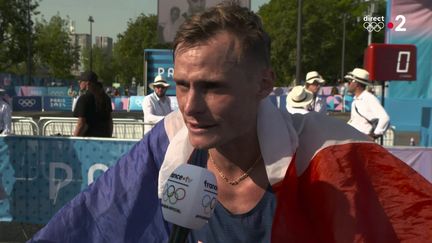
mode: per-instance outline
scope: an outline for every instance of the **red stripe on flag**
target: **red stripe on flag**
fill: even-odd
[[[378,145],[367,143],[354,143],[327,147],[319,152],[312,160],[307,170],[298,178],[295,173],[295,163],[291,163],[284,181],[274,186],[278,202],[273,225],[272,242],[397,242],[401,241],[418,242],[426,242],[432,240],[432,185],[407,165]]]

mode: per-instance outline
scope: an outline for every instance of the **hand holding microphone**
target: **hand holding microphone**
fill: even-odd
[[[189,164],[183,164],[176,168],[167,181],[165,185],[161,201],[162,205],[162,212],[165,219],[169,222],[173,223],[173,228],[170,237],[169,242],[184,243],[191,228],[192,229],[198,229],[204,226],[210,218],[217,203],[217,182],[213,173],[204,168]]]

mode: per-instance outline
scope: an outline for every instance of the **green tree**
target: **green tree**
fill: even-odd
[[[118,35],[118,40],[114,47],[113,53],[115,69],[117,70],[117,81],[125,84],[130,82],[134,76],[138,82],[142,82],[143,78],[144,48],[171,48],[170,44],[162,44],[158,42],[157,29],[157,16],[153,15],[146,15],[142,14],[134,20],[129,20],[127,30],[123,33]]]
[[[114,81],[115,77],[114,58],[113,60],[112,54],[109,50],[102,48],[97,47],[93,47],[92,52],[92,59],[93,63],[92,67],[93,71],[97,73],[100,81],[107,85],[109,85]],[[84,69],[86,70],[90,70],[89,59],[90,53],[90,49],[84,48],[82,52]]]
[[[346,14],[346,42],[345,65],[345,72],[354,67],[363,65],[363,52],[367,45],[367,37],[368,33],[363,27],[363,18],[367,9],[367,4],[359,1],[345,0],[304,0],[303,5],[302,48],[302,56],[301,58],[303,74],[312,70],[316,70],[323,74],[328,81],[332,81],[341,76],[341,66],[343,22],[343,15]],[[265,28],[269,33],[272,39],[272,62],[277,75],[277,85],[289,85],[293,80],[295,75],[296,63],[297,4],[297,1],[287,0],[271,0],[269,3],[264,5],[260,8],[259,13],[263,20]],[[375,35],[374,42],[382,42],[383,38],[383,31],[379,34]],[[385,5],[380,1],[380,11],[385,10]]]
[[[28,11],[30,11],[31,15],[36,15],[39,13],[35,10],[38,6],[38,1],[32,0],[23,1],[17,0],[0,0],[0,69],[1,71],[17,68],[19,64],[25,62],[28,55],[29,40],[32,43],[32,30],[33,22],[28,20]]]
[[[72,45],[68,30],[68,20],[62,18],[58,15],[54,16],[48,21],[42,18],[42,20],[37,22],[35,28],[35,36],[36,36],[34,48],[35,52],[35,61],[38,69],[39,75],[43,74],[59,78],[68,78],[72,77],[71,71],[71,67],[78,62],[79,55],[78,48]]]

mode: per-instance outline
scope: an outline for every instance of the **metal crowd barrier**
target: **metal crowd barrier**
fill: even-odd
[[[12,116],[12,133],[16,135],[30,135],[53,136],[72,136],[74,130],[77,122],[77,118],[69,117],[41,117],[37,123],[30,117],[26,117]],[[135,119],[113,118],[113,137],[123,139],[141,139],[144,134],[144,125],[155,125],[153,124],[145,123],[139,119]],[[383,137],[383,146],[394,146],[395,127],[391,126],[386,132]]]
[[[12,125],[11,123],[12,134],[19,135],[38,135],[39,133],[39,127],[37,123],[30,117],[12,116]]]
[[[113,137],[119,138],[136,139],[140,139],[143,137],[144,133],[144,122],[140,121],[117,121],[113,118]]]
[[[72,136],[74,130],[77,122],[77,118],[63,117],[41,117],[39,121],[39,125],[42,129],[40,135],[45,136]],[[143,137],[144,133],[144,125],[155,125],[146,123],[141,120],[137,119],[133,119],[113,118],[113,138],[130,139],[139,139]]]
[[[395,128],[394,126],[390,126],[384,134],[383,137],[383,146],[394,146],[394,134]]]
[[[42,136],[53,136],[57,135],[66,136],[72,136],[75,126],[76,126],[77,118],[61,117],[41,117],[38,122],[40,129],[41,127],[40,134]]]

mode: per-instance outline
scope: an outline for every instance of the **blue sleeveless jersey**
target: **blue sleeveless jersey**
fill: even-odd
[[[271,238],[271,230],[274,212],[275,212],[276,202],[275,196],[269,187],[262,198],[252,210],[244,214],[236,215],[232,214],[219,203],[217,204],[213,215],[205,226],[198,230],[192,230],[187,241],[190,243],[195,243],[199,242],[206,243],[223,243],[240,242],[251,243],[255,242],[264,243],[269,243]]]

